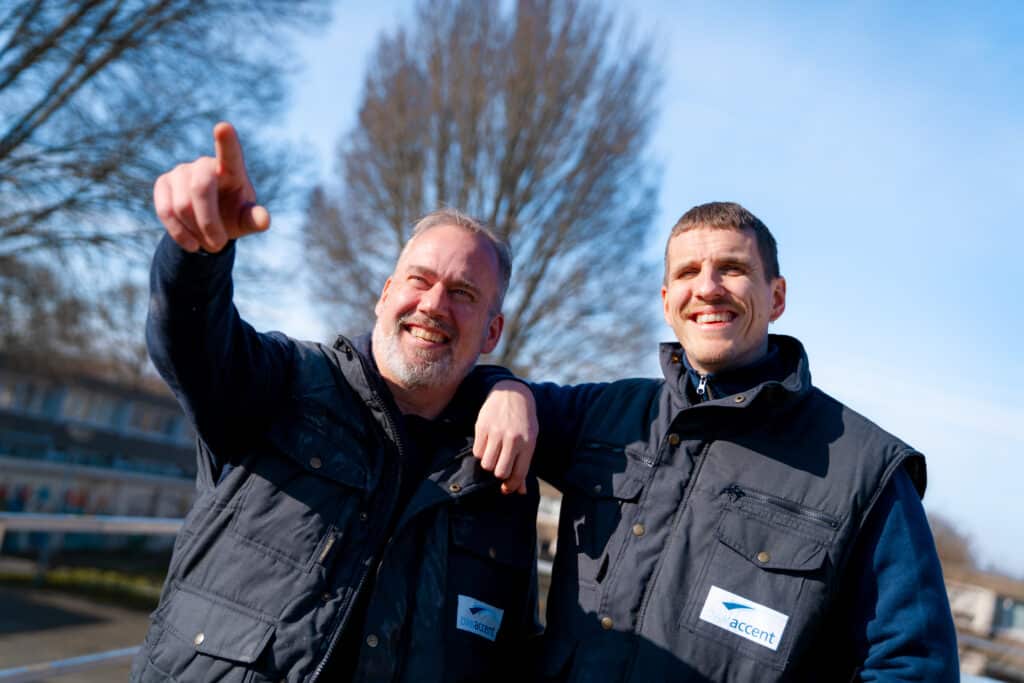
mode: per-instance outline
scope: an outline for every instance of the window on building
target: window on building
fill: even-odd
[[[19,406],[24,412],[32,414],[43,414],[48,387],[47,382],[36,380],[25,380],[19,385],[22,389],[22,394],[19,400]]]
[[[0,408],[4,408],[9,409],[14,407],[15,397],[15,380],[12,375],[5,373],[0,373]]]
[[[84,421],[88,419],[93,399],[93,395],[86,390],[78,387],[74,387],[69,389],[64,398],[61,414],[67,420],[80,421]]]
[[[41,414],[44,410],[45,403],[48,395],[52,388],[47,380],[31,379],[9,373],[0,373],[0,408],[32,414]]]
[[[993,628],[996,633],[1015,636],[1024,639],[1024,602],[1007,597],[998,600],[993,622]]]
[[[132,429],[152,434],[171,436],[175,427],[174,421],[178,418],[177,414],[162,407],[137,401],[133,408],[130,424]]]
[[[119,402],[112,396],[101,394],[94,394],[90,403],[87,420],[99,425],[110,426],[114,425],[119,405]]]

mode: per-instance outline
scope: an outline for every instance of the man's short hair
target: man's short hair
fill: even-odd
[[[433,228],[445,226],[455,226],[481,237],[493,248],[498,265],[498,292],[492,308],[492,314],[500,313],[510,281],[512,272],[512,256],[510,246],[482,221],[453,208],[444,207],[431,212],[420,218],[414,226],[410,238],[405,244],[399,257],[399,261],[416,237]]]
[[[665,256],[665,280],[667,284],[668,270],[668,245],[674,237],[691,229],[700,228],[740,230],[751,232],[755,237],[766,278],[769,281],[780,276],[776,240],[764,223],[749,211],[739,204],[731,202],[710,202],[690,208],[675,224],[666,243]]]

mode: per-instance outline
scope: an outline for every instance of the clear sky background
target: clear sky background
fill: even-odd
[[[1024,331],[1024,231],[1020,225],[1024,182],[1024,4],[1016,2],[958,3],[707,3],[650,1],[622,4],[640,28],[654,36],[666,77],[651,151],[664,172],[651,254],[659,254],[673,221],[692,205],[713,200],[738,200],[765,221],[779,239],[781,268],[788,281],[788,307],[774,331],[799,337],[808,349],[815,383],[925,452],[929,459],[929,489],[924,503],[970,535],[981,562],[1024,578],[1024,529],[1018,505],[1024,498],[1024,404],[1017,396],[1024,384],[1020,339]],[[335,146],[353,124],[366,62],[378,33],[411,15],[411,1],[379,0],[373,3],[339,3],[331,26],[298,44],[306,68],[294,77],[292,108],[281,133],[312,151],[310,181],[335,180]],[[286,306],[256,307],[248,315],[258,327],[279,327],[299,336],[328,337],[298,296]],[[275,213],[276,229],[295,234],[300,218]],[[660,317],[659,282],[651,282],[651,310],[637,313]],[[653,361],[626,374],[656,375]]]

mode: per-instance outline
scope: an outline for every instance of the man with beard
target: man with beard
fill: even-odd
[[[153,188],[156,211],[167,232],[153,259],[147,339],[153,361],[182,404],[198,435],[197,497],[176,542],[159,608],[133,668],[132,680],[442,681],[505,680],[519,677],[520,652],[536,633],[535,518],[538,495],[535,481],[524,482],[529,459],[521,443],[487,440],[488,463],[521,495],[502,496],[502,481],[481,469],[474,457],[473,424],[482,396],[508,371],[473,364],[497,344],[504,324],[500,308],[512,267],[507,247],[478,222],[450,209],[433,212],[417,224],[380,296],[372,336],[337,339],[332,346],[300,342],[278,333],[259,334],[240,318],[232,303],[233,240],[269,228],[269,213],[255,203],[235,131],[223,122],[214,129],[216,157],[201,157],[160,177]]]
[[[738,204],[716,202],[691,208],[674,227],[666,247],[662,296],[665,319],[679,342],[661,345],[662,380],[635,379],[570,387],[533,385],[541,427],[536,472],[563,490],[558,546],[548,603],[544,669],[547,680],[608,682],[958,681],[956,638],[937,554],[920,499],[926,486],[924,456],[812,385],[806,352],[797,339],[767,332],[786,307],[786,281],[780,274],[775,239],[760,220]],[[480,421],[505,412],[507,397],[486,403]]]

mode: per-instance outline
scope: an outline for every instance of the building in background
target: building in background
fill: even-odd
[[[53,360],[41,361],[0,354],[0,511],[24,512],[181,517],[187,512],[194,491],[195,457],[193,433],[172,395],[157,378],[122,379],[115,369],[83,361]],[[49,543],[45,534],[13,533],[5,535],[2,551],[24,551],[43,548]],[[75,535],[63,539],[63,548],[88,549],[117,547],[129,541],[125,538]],[[149,538],[144,545],[155,548],[170,544],[170,538]]]
[[[993,677],[998,680],[1024,683],[1024,581],[966,567],[954,565],[944,567],[947,590],[958,634],[962,672]]]

